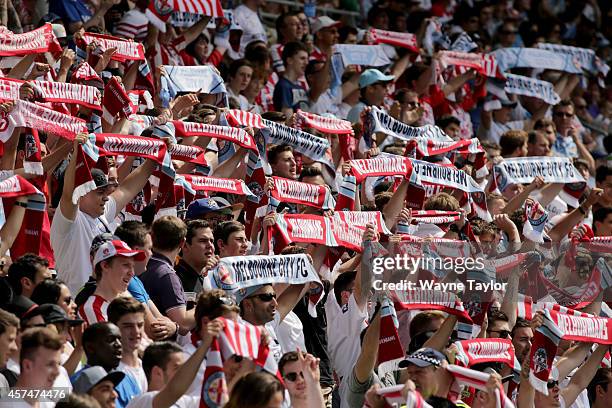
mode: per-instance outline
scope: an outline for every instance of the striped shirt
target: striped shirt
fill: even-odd
[[[100,296],[94,294],[89,297],[84,304],[79,307],[78,312],[79,316],[84,320],[87,325],[90,325],[94,323],[107,321],[107,309],[110,303]]]
[[[125,38],[143,42],[147,36],[148,19],[144,13],[136,8],[127,12],[116,26],[114,30],[114,35]]]

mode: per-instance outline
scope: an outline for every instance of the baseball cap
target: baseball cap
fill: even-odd
[[[125,376],[124,372],[116,371],[109,373],[101,366],[91,366],[81,371],[79,377],[72,383],[74,392],[81,394],[86,394],[95,386],[104,381],[108,381],[112,382],[115,388],[124,378]]]
[[[52,24],[52,28],[53,32],[58,39],[66,38],[67,36],[66,30],[64,26],[61,24]]]
[[[38,307],[37,312],[39,314],[44,318],[45,324],[58,323],[67,322],[71,326],[77,326],[83,323],[84,321],[80,319],[71,319],[66,313],[62,307],[58,305],[49,303],[47,304],[43,304]]]
[[[96,265],[100,262],[111,258],[116,256],[133,257],[137,261],[143,261],[146,257],[144,251],[131,249],[126,243],[118,239],[106,242],[101,245],[96,252],[93,264]]]
[[[102,170],[95,168],[90,171],[92,178],[96,185],[96,188],[104,188],[108,186],[109,186],[109,184],[108,179],[106,175]]]
[[[211,197],[207,198],[202,198],[194,201],[187,207],[186,219],[195,219],[212,212],[220,212],[227,215],[232,215],[234,211],[242,209],[243,205],[242,203],[230,204],[224,197]]]
[[[422,348],[407,356],[407,358],[399,363],[399,368],[407,368],[411,363],[419,367],[426,367],[432,365],[439,367],[441,366],[442,362],[446,360],[446,357],[440,352],[432,348]]]
[[[311,28],[312,34],[314,34],[323,29],[332,27],[336,27],[343,24],[339,21],[334,20],[327,16],[321,16],[316,18],[314,22],[312,23]]]
[[[386,75],[377,69],[370,68],[366,70],[360,75],[359,82],[359,87],[364,88],[379,82],[389,82],[394,80],[396,76],[390,75]]]

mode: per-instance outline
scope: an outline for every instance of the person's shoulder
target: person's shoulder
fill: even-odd
[[[152,403],[154,398],[160,391],[150,391],[139,395],[131,399],[126,408],[148,408],[152,407]]]

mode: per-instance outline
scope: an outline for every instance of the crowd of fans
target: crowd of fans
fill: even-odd
[[[435,407],[601,408],[610,406],[612,315],[607,296],[612,280],[612,100],[608,62],[612,62],[612,3],[599,0],[339,0],[295,2],[208,0],[1,0],[0,4],[0,403],[16,407],[343,407]],[[485,271],[388,263],[395,255],[415,259],[484,259]],[[503,284],[474,289],[467,281]],[[182,11],[207,10],[211,16]],[[343,14],[320,13],[330,7]]]

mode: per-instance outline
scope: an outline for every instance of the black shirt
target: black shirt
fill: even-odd
[[[328,281],[323,281],[323,285],[324,295],[316,307],[317,317],[313,318],[308,312],[308,295],[299,301],[293,310],[300,319],[303,325],[305,344],[308,352],[320,359],[320,383],[322,387],[332,386],[334,383],[332,373],[330,358],[327,351],[327,320],[324,306],[331,286]]]
[[[181,259],[175,267],[175,270],[181,282],[187,301],[187,310],[195,307],[197,296],[202,290],[204,277],[189,265],[188,263]]]

